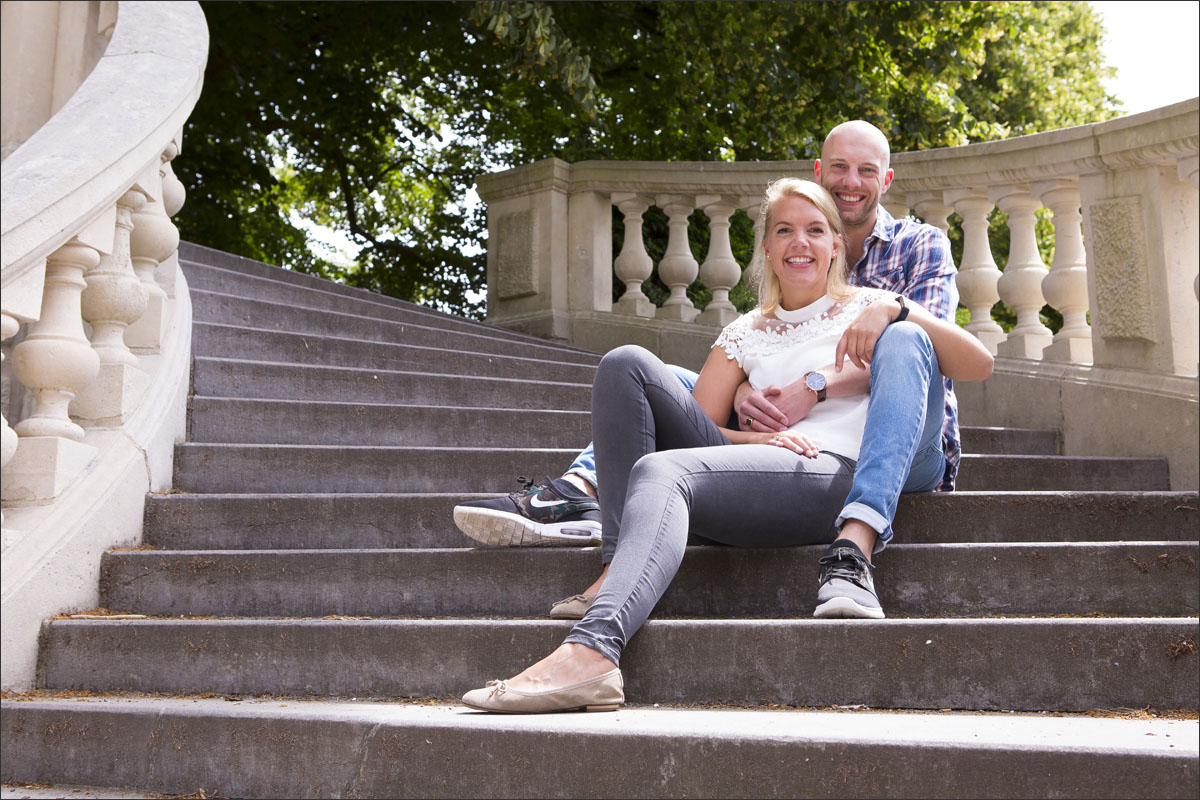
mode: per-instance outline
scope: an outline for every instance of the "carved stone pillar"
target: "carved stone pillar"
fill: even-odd
[[[73,416],[92,425],[121,425],[149,386],[149,378],[138,366],[137,358],[126,345],[124,338],[128,326],[138,320],[146,310],[148,292],[133,270],[130,258],[130,235],[133,226],[131,217],[145,204],[145,195],[134,187],[117,202],[113,252],[100,258],[99,264],[86,275],[87,288],[82,293],[82,316],[92,327],[92,346],[100,358],[100,370],[96,379],[76,396],[69,407]]]
[[[743,274],[743,280],[747,289],[757,297],[761,278],[761,264],[758,255],[761,249],[764,235],[764,221],[760,218],[762,202],[762,197],[742,197],[741,202],[741,207],[753,222],[754,238],[754,243],[749,262]]]
[[[47,258],[45,287],[40,316],[27,337],[13,349],[13,373],[35,398],[34,414],[16,424],[15,430],[19,437],[17,451],[4,470],[3,497],[6,502],[23,503],[49,502],[59,495],[67,485],[96,455],[96,448],[83,444],[84,430],[68,417],[68,406],[73,397],[94,379],[99,369],[99,357],[85,337],[81,317],[81,294],[86,285],[82,275],[100,262],[100,251],[74,238]]]
[[[949,229],[948,216],[955,210],[945,203],[941,193],[910,193],[908,197],[914,210],[926,223],[934,226],[947,233]]]
[[[613,201],[624,216],[624,238],[621,251],[614,261],[613,268],[617,278],[625,284],[626,291],[613,307],[613,312],[644,317],[654,317],[656,308],[642,290],[642,283],[652,275],[653,264],[645,248],[642,230],[643,214],[651,204],[651,199],[642,195],[623,193],[613,193]]]
[[[155,273],[159,265],[177,251],[180,238],[178,230],[165,213],[162,196],[161,163],[146,173],[138,183],[151,194],[144,206],[132,216],[133,228],[130,242],[133,267],[147,294],[147,305],[144,314],[126,330],[125,341],[135,353],[155,354],[159,352],[167,321],[167,294],[158,283]],[[174,155],[175,149],[174,144],[164,152],[164,157]]]
[[[669,288],[670,294],[656,314],[656,318],[692,322],[699,313],[686,294],[686,290],[696,279],[700,267],[692,254],[688,240],[688,217],[695,207],[694,198],[680,195],[663,195],[656,198],[656,203],[669,217],[669,237],[665,254],[659,264],[659,276]]]
[[[880,204],[884,207],[893,218],[899,220],[908,216],[910,209],[906,196],[895,191],[892,191],[883,195],[880,200]]]
[[[1200,323],[1195,291],[1200,242],[1195,232],[1199,199],[1195,188],[1179,179],[1177,165],[1133,163],[1126,168],[1080,176],[1091,310],[1094,365],[1195,376],[1200,349],[1197,333]],[[1146,160],[1157,160],[1157,151],[1145,155]]]
[[[992,257],[988,235],[988,216],[994,205],[982,189],[969,188],[944,192],[944,200],[963,218],[964,248],[956,279],[956,283],[962,302],[970,312],[970,322],[965,328],[974,335],[995,355],[999,343],[1006,339],[1003,330],[991,317],[991,308],[999,299],[997,284],[1001,274]]]
[[[1040,320],[1040,311],[1046,303],[1041,286],[1048,272],[1037,248],[1034,213],[1042,204],[1030,195],[1028,185],[1012,185],[993,190],[992,198],[1009,217],[1010,243],[1007,267],[996,285],[1001,297],[1017,314],[1017,323],[1005,341],[998,346],[997,355],[1034,359],[1040,359],[1043,349],[1052,342],[1052,333]]]
[[[182,208],[186,199],[186,189],[176,176],[173,170],[170,160],[164,162],[161,172],[162,180],[162,197],[164,213],[172,219]],[[170,298],[175,298],[175,281],[178,264],[178,254],[177,250],[161,263],[156,272],[156,280],[159,285]]]
[[[1058,180],[1034,184],[1032,190],[1052,212],[1055,232],[1055,251],[1050,271],[1042,283],[1042,291],[1049,303],[1063,315],[1064,325],[1042,353],[1043,360],[1082,363],[1092,363],[1092,332],[1086,318],[1089,308],[1086,255],[1083,238],[1079,188],[1076,181]]]
[[[7,466],[17,451],[18,445],[18,435],[10,426],[6,417],[0,412],[0,470]],[[4,312],[0,317],[0,342],[7,341],[19,331],[19,321],[14,317]],[[19,537],[18,532],[11,532],[3,528],[3,514],[0,510],[0,534],[5,549]],[[0,352],[0,360],[4,354]]]
[[[1200,155],[1194,154],[1177,160],[1177,173],[1180,181],[1189,182],[1194,189],[1200,189]],[[1200,301],[1200,273],[1193,280],[1193,292],[1198,301]]]
[[[708,254],[699,271],[700,278],[712,293],[712,299],[704,311],[699,314],[697,321],[704,324],[722,327],[737,318],[738,312],[729,299],[729,293],[741,277],[742,270],[732,252],[730,240],[730,217],[738,210],[732,199],[710,195],[697,197],[697,201],[710,219],[710,242]]]

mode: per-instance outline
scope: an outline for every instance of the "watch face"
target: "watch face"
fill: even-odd
[[[810,389],[818,392],[826,388],[827,382],[826,378],[821,372],[812,372],[805,379],[806,386]]]

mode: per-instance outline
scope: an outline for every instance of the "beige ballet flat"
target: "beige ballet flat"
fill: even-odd
[[[553,603],[549,615],[553,619],[582,619],[595,600],[597,595],[578,594]]]
[[[462,698],[463,704],[473,709],[498,713],[527,714],[585,710],[589,712],[614,711],[624,702],[623,679],[619,668],[615,668],[601,675],[563,688],[541,692],[526,692],[510,688],[504,680],[488,681],[484,688],[468,691]]]

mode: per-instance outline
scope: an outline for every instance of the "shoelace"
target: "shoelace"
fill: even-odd
[[[819,563],[822,568],[822,582],[829,580],[836,577],[852,582],[865,589],[870,588],[869,568],[864,561],[847,548],[840,548],[820,558]]]
[[[524,476],[518,476],[517,481],[523,487],[517,492],[513,493],[513,496],[520,495],[536,495],[541,493],[541,485],[536,482],[534,478],[528,478]]]

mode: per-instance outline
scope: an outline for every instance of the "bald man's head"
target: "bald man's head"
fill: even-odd
[[[823,144],[821,156],[822,160],[828,160],[827,150],[843,141],[851,142],[860,147],[869,147],[875,150],[880,160],[881,170],[885,173],[890,167],[890,146],[885,134],[874,125],[864,120],[852,120],[837,125],[829,132]]]
[[[856,120],[837,125],[828,135],[823,145],[821,157],[814,165],[818,182],[833,195],[844,226],[851,236],[871,229],[875,222],[880,199],[890,186],[893,176],[890,166],[890,149],[886,138],[880,130],[868,122]]]

